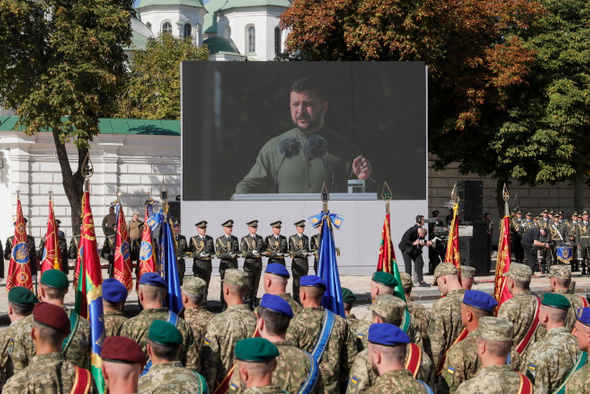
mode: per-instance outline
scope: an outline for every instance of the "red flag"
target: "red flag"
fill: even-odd
[[[390,224],[390,214],[386,212],[386,214],[383,226],[378,260],[377,271],[381,271],[393,274],[398,283],[395,289],[395,294],[400,298],[405,300],[405,296],[403,292],[401,277],[398,267],[391,237]]]
[[[131,263],[129,237],[122,206],[120,203],[117,207],[117,229],[115,238],[115,242],[114,273],[114,278],[124,284],[128,291],[132,289]]]
[[[42,273],[49,269],[56,269],[61,270],[61,254],[58,244],[58,237],[54,214],[53,203],[50,198],[49,205],[49,215],[44,245],[44,252],[41,264],[41,273]]]
[[[502,221],[498,251],[497,263],[495,272],[494,293],[494,297],[498,303],[498,308],[505,301],[512,298],[512,294],[505,287],[506,277],[502,275],[509,270],[511,262],[511,251],[510,228],[510,220],[509,216],[505,216]]]
[[[461,270],[461,264],[459,246],[459,218],[457,217],[458,209],[458,204],[455,202],[453,210],[453,218],[449,232],[447,248],[445,261],[453,264],[459,271],[459,277]]]
[[[33,291],[31,271],[31,267],[30,256],[25,223],[20,198],[17,196],[17,209],[15,225],[14,236],[12,243],[12,251],[9,264],[7,281],[6,286],[7,291],[14,287],[25,287]]]
[[[153,250],[151,230],[150,226],[148,224],[148,219],[153,215],[153,207],[154,201],[150,198],[146,203],[145,215],[142,236],[142,240],[140,246],[140,252],[138,264],[139,264],[139,268],[137,271],[136,286],[136,290],[138,289],[140,278],[143,273],[154,272],[158,272],[158,262]]]

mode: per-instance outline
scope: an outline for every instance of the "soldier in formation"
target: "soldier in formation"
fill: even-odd
[[[262,254],[264,250],[264,241],[262,237],[257,234],[258,220],[253,220],[247,223],[249,234],[241,238],[240,247],[242,254],[245,258],[243,266],[244,271],[248,273],[250,278],[249,291],[246,297],[246,301],[250,306],[253,310],[257,301],[257,293],[259,285],[262,267]]]
[[[147,361],[146,357],[138,343],[131,339],[119,336],[107,337],[103,344],[101,353],[102,363],[102,374],[105,381],[105,385],[109,393],[138,393],[138,379]]]
[[[212,257],[215,256],[215,245],[212,237],[206,234],[208,222],[203,220],[195,224],[198,234],[195,236],[191,237],[188,249],[193,258],[193,275],[201,278],[206,282],[205,300],[206,302],[212,271]]]
[[[238,261],[237,257],[239,252],[239,246],[238,239],[232,235],[234,220],[228,220],[221,224],[223,225],[224,235],[217,238],[215,244],[216,256],[220,259],[219,266],[219,272],[221,281],[223,282],[225,277],[225,273],[227,269],[238,269]],[[223,287],[220,288],[220,299],[222,303],[222,308],[225,309],[227,305],[223,296]]]

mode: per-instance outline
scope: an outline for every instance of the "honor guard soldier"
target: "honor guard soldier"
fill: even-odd
[[[286,333],[291,320],[294,315],[289,303],[279,296],[268,294],[264,294],[261,299],[260,305],[257,309],[257,326],[260,337],[266,339],[275,345],[279,351],[279,355],[276,359],[277,366],[272,375],[273,384],[288,393],[298,392],[303,386],[309,389],[305,392],[324,394],[321,377],[316,361],[308,354],[294,346],[286,337]],[[233,394],[242,393],[239,375],[234,373],[230,383],[229,393]]]
[[[220,260],[219,267],[220,279],[222,283],[224,281],[226,269],[238,269],[238,261],[237,257],[239,253],[239,245],[237,237],[232,235],[234,220],[228,220],[222,223],[224,231],[224,235],[217,238],[215,243],[216,255]],[[222,305],[222,309],[225,310],[226,304],[223,295],[223,288],[221,285],[220,292],[220,298]]]
[[[265,253],[269,258],[267,264],[273,263],[277,263],[285,265],[285,257],[288,252],[288,245],[286,237],[280,235],[282,225],[282,221],[276,221],[271,223],[272,231],[273,235],[267,236],[265,239]]]
[[[299,293],[299,285],[300,277],[308,274],[309,264],[308,266],[309,238],[304,234],[305,226],[305,220],[301,220],[293,224],[296,226],[296,234],[289,237],[289,249],[292,259],[293,289],[293,294],[296,301],[298,301]]]
[[[524,225],[523,223],[524,230],[523,234],[529,229],[535,227],[537,227],[537,225],[534,220],[532,211],[527,211],[525,215],[526,217]]]
[[[545,394],[552,393],[563,383],[575,364],[578,354],[578,345],[576,339],[564,325],[565,319],[571,306],[570,302],[563,295],[554,293],[542,294],[539,318],[540,322],[547,330],[547,334],[532,345],[527,353],[526,362],[521,365],[520,372],[526,375],[533,383],[535,393]]]
[[[272,263],[267,265],[263,279],[263,284],[265,293],[279,296],[288,302],[295,316],[299,314],[302,309],[301,305],[293,299],[290,293],[286,292],[287,285],[290,275],[286,267],[280,264]]]
[[[147,360],[140,346],[134,340],[120,336],[105,338],[102,348],[101,356],[102,362],[102,373],[108,393],[138,393],[138,380],[141,373]]]
[[[63,234],[59,229],[61,222],[59,219],[55,219],[56,226],[58,235],[58,245],[60,252],[60,263],[63,271],[67,276],[69,267],[68,266],[68,256],[69,254],[67,242]],[[44,236],[41,240],[38,250],[38,260],[41,265],[42,260],[43,262],[45,251],[45,243],[46,239]]]
[[[128,319],[122,313],[128,294],[126,287],[119,281],[113,278],[109,278],[104,280],[102,284],[103,295],[104,329],[105,337],[118,336],[121,327]]]
[[[179,317],[166,307],[162,307],[166,294],[166,283],[162,277],[156,273],[144,273],[140,279],[138,298],[143,310],[136,316],[126,321],[121,327],[119,335],[127,337],[136,341],[141,347],[144,353],[147,355],[148,334],[150,327],[154,321],[166,321],[176,326],[182,335],[183,341],[177,358],[188,369],[195,371],[199,371],[200,364],[194,337],[192,330],[185,320]]]
[[[33,276],[37,275],[37,256],[34,237],[27,235],[27,243],[29,250],[29,262],[31,275]],[[4,252],[4,259],[10,261],[13,245],[14,236],[12,234],[6,241]],[[25,217],[24,220],[26,225],[28,221]],[[2,277],[4,277],[4,270],[2,270]],[[16,226],[16,221],[12,224]]]
[[[235,360],[233,350],[239,340],[255,336],[256,319],[254,314],[244,302],[244,298],[248,290],[249,278],[248,274],[243,271],[235,269],[228,269],[225,273],[225,279],[222,283],[222,293],[228,306],[225,311],[211,319],[207,327],[204,344],[202,351],[203,365],[202,372],[212,391],[222,384],[228,384]]]
[[[8,316],[11,322],[10,326],[0,331],[0,387],[4,385],[5,381],[13,375],[14,371],[13,365],[11,357],[14,344],[14,333],[24,321],[24,318],[32,314],[34,306],[40,301],[31,291],[24,287],[13,287],[8,294]]]
[[[321,242],[321,227],[322,226],[318,227],[318,233],[314,235],[310,238],[310,250],[314,255],[314,273],[317,273],[318,257],[319,250]]]
[[[128,223],[128,227],[130,243],[130,251],[131,261],[138,263],[144,222],[139,219],[140,212],[136,210],[133,210],[132,215],[132,219]]]
[[[546,229],[548,229],[551,223],[551,221],[549,217],[549,212],[551,212],[547,209],[545,209],[541,211],[541,216],[537,223],[538,227]]]
[[[187,242],[185,236],[180,234],[180,223],[177,219],[173,223],[174,238],[176,249],[177,268],[179,276],[179,283],[183,283],[186,268],[185,263],[185,256],[187,255],[188,247]]]
[[[207,221],[203,220],[195,224],[197,229],[198,235],[191,237],[189,247],[189,251],[193,258],[193,275],[202,279],[206,282],[205,301],[207,300],[208,293],[212,270],[212,258],[215,254],[215,248],[213,238],[206,234],[207,230]]]
[[[589,223],[590,213],[587,211],[582,211],[582,222],[578,224],[575,238],[578,249],[579,254],[577,255],[583,260],[581,261],[582,267],[582,275],[586,275],[586,267],[588,266],[588,262],[590,246],[590,221]],[[588,272],[590,275],[590,268]]]
[[[563,295],[567,298],[571,305],[565,321],[565,326],[571,333],[573,329],[576,321],[576,314],[579,308],[588,306],[588,302],[585,297],[580,296],[570,291],[571,279],[571,267],[563,264],[555,265],[550,267],[548,277],[551,290],[555,293]]]
[[[259,285],[262,267],[262,258],[261,254],[264,249],[264,240],[259,234],[257,236],[258,220],[253,220],[247,223],[249,234],[241,238],[240,248],[245,259],[243,267],[245,272],[249,274],[250,280],[249,290],[246,296],[246,304],[247,302],[252,310],[256,306],[257,296],[257,292]]]
[[[163,393],[178,393],[182,392],[199,394],[204,393],[208,393],[207,385],[204,378],[196,371],[185,368],[181,362],[177,360],[178,353],[183,343],[183,336],[176,326],[168,322],[159,320],[154,320],[151,325],[148,332],[147,349],[148,355],[152,364],[148,372],[139,378],[139,392],[148,394]]]
[[[113,224],[111,235],[107,236],[103,245],[101,252],[101,257],[108,261],[108,267],[107,272],[110,278],[112,278],[114,274],[114,267],[115,245],[115,235],[117,224]]]
[[[568,242],[572,245],[573,249],[573,258],[575,259],[579,257],[578,254],[576,241],[575,237],[576,231],[578,224],[578,216],[579,216],[578,212],[573,212],[571,217],[571,221],[566,222],[567,231],[566,231]]]
[[[244,394],[257,394],[261,393],[270,394],[278,394],[285,393],[279,387],[273,384],[272,376],[277,366],[276,358],[280,355],[277,347],[269,341],[263,338],[258,337],[240,340],[236,345],[235,350],[235,357],[237,361],[237,368],[240,379],[245,388]]]
[[[62,271],[54,269],[49,269],[44,272],[40,281],[39,295],[46,303],[50,303],[59,307],[66,312],[66,316],[69,320],[68,324],[71,324],[71,330],[64,343],[61,350],[66,360],[74,365],[84,368],[90,368],[90,346],[91,340],[89,323],[83,318],[64,306],[64,302],[65,296],[68,292],[69,282],[67,277]],[[28,316],[23,322],[19,329],[15,334],[14,348],[12,357],[14,365],[15,372],[22,370],[30,364],[35,354],[35,349],[33,344],[30,340],[30,332],[33,325],[33,316]]]
[[[510,353],[513,339],[512,332],[513,325],[510,321],[501,318],[484,316],[480,319],[478,333],[476,340],[477,355],[482,367],[475,377],[464,382],[458,387],[457,394],[471,394],[475,393],[498,394],[516,393],[520,394],[533,393],[533,388],[531,381],[525,376],[515,371],[511,365],[507,365],[507,360]]]
[[[586,363],[587,359],[587,355],[590,350],[590,307],[579,308],[577,312],[577,320],[575,324],[576,333],[575,334],[580,352],[576,363],[572,369],[572,373],[566,378],[565,387],[565,393],[576,393],[585,394],[590,393],[590,364]]]
[[[524,252],[522,247],[520,243],[522,236],[525,231],[524,225],[526,220],[522,218],[523,211],[519,209],[515,212],[515,216],[510,221],[511,244],[515,257],[517,263],[523,263],[524,256]]]
[[[82,232],[83,228],[83,224],[81,224],[80,227],[80,232],[76,235],[73,236],[70,242],[69,246],[68,255],[69,259],[71,259],[75,261],[77,261],[79,245],[80,241],[80,235]]]
[[[45,302],[36,305],[32,315],[32,322],[28,340],[32,342],[31,346],[35,349],[35,354],[26,368],[20,371],[7,381],[3,388],[3,393],[31,393],[76,393],[80,392],[91,393],[98,393],[95,384],[89,370],[74,365],[67,360],[62,351],[62,344],[71,333],[70,321],[64,309],[59,306]]]
[[[205,299],[206,283],[204,280],[198,277],[186,277],[181,287],[181,295],[184,308],[184,319],[190,326],[193,332],[198,352],[200,355],[203,344],[208,323],[215,315],[208,311],[203,305]]]

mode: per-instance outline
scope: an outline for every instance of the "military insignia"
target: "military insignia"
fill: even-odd
[[[529,370],[533,372],[537,371],[536,370],[536,366],[532,364],[529,364],[528,367]]]
[[[359,381],[359,378],[355,376],[352,376],[351,379],[351,383],[354,383],[352,384],[357,385]]]
[[[29,262],[29,248],[27,244],[28,243],[22,242],[14,246],[12,252],[12,256],[15,261],[20,264],[24,264]]]
[[[454,368],[450,367],[449,366],[447,371],[451,374],[454,374],[455,370]]]
[[[363,339],[365,335],[362,333],[358,333],[357,335],[357,339],[358,338],[362,340]]]
[[[238,388],[236,384],[235,383],[231,383],[230,388],[230,390],[238,390]]]
[[[205,338],[204,340],[204,344],[208,346],[210,345],[210,341],[209,340]]]

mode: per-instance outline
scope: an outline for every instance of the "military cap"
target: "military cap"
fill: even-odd
[[[201,221],[195,224],[196,227],[199,228],[207,228],[207,224],[208,222],[204,220],[202,221]]]
[[[434,216],[439,215],[440,211],[439,210],[435,210],[430,213]]]
[[[563,216],[564,212],[563,214],[563,211],[558,211],[557,214],[559,216]]]
[[[405,272],[400,272],[400,277],[402,284],[402,288],[405,289],[411,289],[413,286],[412,277],[409,273]]]
[[[561,294],[555,293],[546,293],[541,296],[541,305],[567,310],[571,307],[571,304],[567,298]]]
[[[458,275],[459,271],[458,270],[452,263],[445,262],[437,265],[435,269],[434,274],[433,285],[436,285],[436,282],[439,277],[447,275]]]
[[[576,217],[580,216],[578,212],[576,211],[574,211],[571,216],[576,216]]]
[[[513,323],[508,320],[507,319],[489,316],[484,316],[479,319],[478,335],[485,339],[502,342],[513,340]]]
[[[384,323],[375,323],[370,326],[368,332],[368,338],[369,342],[380,345],[389,346],[394,346],[402,344],[406,344],[410,343],[410,339],[406,333],[402,329],[395,325]]]
[[[521,214],[524,212],[520,209],[519,209],[514,212],[517,214]]]
[[[540,212],[543,213],[547,213],[547,215],[550,211],[548,209],[544,209]]]
[[[303,287],[309,286],[310,287],[321,287],[325,290],[324,291],[328,288],[324,280],[318,276],[314,275],[305,275],[307,276],[302,276],[300,279],[300,286]]]
[[[266,339],[259,337],[249,338],[243,339],[237,342],[235,348],[235,355],[238,360],[248,362],[268,362],[274,360],[279,354],[278,348],[272,343]]]
[[[138,215],[141,213],[137,210],[135,208],[132,212],[133,215]]]
[[[467,266],[461,266],[461,274],[462,278],[469,279],[474,279],[475,275],[475,271],[476,271],[475,267]]]
[[[577,320],[581,322],[583,324],[587,326],[590,326],[590,307],[586,307],[584,308],[578,308],[577,313]]]
[[[532,216],[533,215],[532,211],[527,211],[526,214],[526,216]]]
[[[41,284],[56,289],[61,290],[69,288],[69,282],[67,277],[61,270],[53,269],[49,269],[44,272],[41,277]]]
[[[249,274],[244,271],[236,269],[227,269],[225,272],[225,276],[223,282],[230,285],[243,286],[248,285],[249,281]]]
[[[59,219],[55,219],[56,226],[59,227],[61,223],[61,220]]]
[[[101,356],[104,361],[127,363],[128,364],[133,364],[137,363],[142,365],[142,366],[146,364],[146,357],[139,344],[132,339],[121,336],[106,337],[102,347]]]
[[[146,285],[157,286],[166,288],[166,283],[164,279],[157,273],[149,272],[150,273],[145,273],[141,275],[140,282],[140,284]]]
[[[296,222],[293,224],[297,227],[305,227],[305,220],[300,220]]]
[[[373,281],[381,284],[391,288],[395,288],[398,284],[398,283],[394,275],[392,274],[380,271],[378,271],[373,274],[372,279]]]
[[[466,290],[463,299],[463,303],[467,305],[472,307],[490,312],[492,312],[498,304],[496,300],[490,295],[484,292],[475,290]]]
[[[173,223],[173,226],[176,227],[180,226],[180,221],[177,219],[175,219]]]
[[[233,227],[234,221],[230,219],[222,223],[222,226],[225,227]]]
[[[558,264],[550,266],[548,276],[550,278],[554,278],[563,280],[567,280],[571,279],[571,266],[569,265],[561,264]]]
[[[64,309],[59,306],[45,302],[38,302],[33,309],[33,317],[34,321],[45,326],[52,328],[62,334],[67,336],[70,332],[70,321]]]
[[[251,227],[257,228],[258,226],[258,220],[253,220],[246,223],[246,224]]]
[[[349,304],[354,304],[356,300],[356,296],[355,295],[350,289],[346,288],[342,288],[342,294],[343,302]]]
[[[393,295],[385,294],[381,294],[376,296],[375,302],[368,307],[369,310],[375,312],[380,316],[390,321],[401,320],[404,314],[406,307],[406,302],[399,298]]]
[[[505,276],[509,276],[514,279],[524,282],[530,282],[532,274],[531,268],[527,265],[519,263],[511,263],[510,267],[508,271],[502,275]]]
[[[266,268],[265,273],[268,273],[283,277],[289,280],[290,276],[290,275],[288,271],[284,265],[277,263],[269,263]]]
[[[590,213],[586,210],[584,210],[581,215],[583,216],[586,215],[590,215]]]
[[[102,285],[103,295],[103,299],[113,304],[122,302],[126,300],[128,295],[128,291],[124,285],[116,279],[112,278],[108,278],[103,281]]]
[[[263,307],[272,311],[279,314],[286,316],[290,319],[292,319],[294,315],[292,309],[289,304],[286,300],[279,296],[266,293],[262,297],[259,306]]]
[[[273,228],[281,228],[282,226],[282,221],[276,221],[271,223],[270,222],[270,226]]]
[[[15,305],[24,306],[29,306],[38,303],[39,301],[35,295],[27,288],[18,286],[19,287],[14,287],[9,291],[8,296],[8,301]]]
[[[149,329],[148,336],[149,340],[150,340],[157,344],[168,347],[173,347],[181,345],[183,343],[183,339],[182,335],[176,326],[168,322],[161,320],[154,320]]]
[[[194,276],[188,276],[183,279],[183,283],[181,289],[186,292],[193,295],[200,295],[205,294],[206,288],[206,281],[201,278]]]
[[[555,216],[555,211],[554,210],[550,210],[549,212],[548,210],[548,214],[553,216],[554,214]]]

